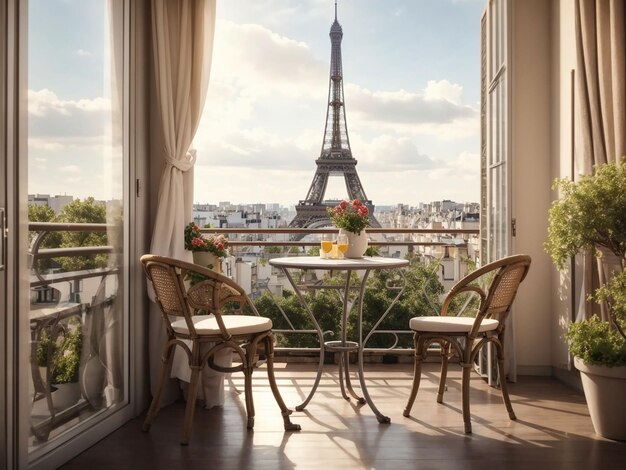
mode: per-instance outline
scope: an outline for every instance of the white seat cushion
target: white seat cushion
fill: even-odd
[[[476,319],[472,317],[438,316],[423,316],[412,318],[409,323],[411,330],[422,332],[453,333],[469,333]],[[498,320],[486,318],[482,320],[479,330],[479,332],[491,331],[497,328],[499,324]]]
[[[241,315],[223,315],[222,318],[228,332],[232,335],[236,335],[258,333],[271,330],[272,326],[272,320],[265,317]],[[221,334],[215,315],[196,315],[191,318],[198,334],[209,335],[219,335]],[[172,323],[172,326],[175,332],[185,334],[189,332],[184,317]]]

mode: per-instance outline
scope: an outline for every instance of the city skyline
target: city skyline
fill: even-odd
[[[479,26],[484,0],[387,0],[339,0],[338,19],[345,31],[342,45],[346,109],[351,146],[367,196],[376,205],[410,204],[442,199],[479,201],[479,63]],[[334,0],[235,0],[218,2],[214,52],[206,109],[194,143],[198,156],[195,171],[194,202],[215,204],[219,201],[280,203],[288,208],[304,198],[312,180],[323,137],[330,58],[329,28],[334,18]],[[101,3],[66,0],[49,5],[43,0],[29,17],[33,45],[47,43],[50,29],[64,31],[62,54],[48,56],[48,47],[34,47],[29,62],[29,193],[65,194],[69,187],[76,197],[93,196],[98,199],[117,197],[92,179],[102,173],[105,137],[92,131],[112,113],[105,75],[108,52],[105,16]],[[327,198],[345,198],[343,182],[330,181]],[[74,28],[65,28],[68,15],[85,19]],[[59,136],[59,119],[68,124]]]

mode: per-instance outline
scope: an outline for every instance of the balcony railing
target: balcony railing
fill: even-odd
[[[41,248],[42,242],[52,232],[104,232],[115,229],[115,226],[106,224],[54,223],[29,223],[32,240],[30,254],[33,266],[31,284],[32,289],[62,282],[74,282],[77,290],[81,280],[118,272],[119,266],[113,266],[69,272],[39,273],[37,261],[62,257],[83,256],[114,253],[115,248],[111,245],[79,247],[49,248]],[[457,263],[454,257],[461,249],[468,257],[472,246],[478,247],[479,239],[479,231],[474,229],[452,229],[368,228],[367,233],[371,236],[370,245],[381,248],[381,256],[396,247],[406,247],[408,251],[436,261],[446,255]],[[237,256],[247,256],[240,249],[255,247],[261,248],[268,247],[302,248],[301,252],[288,254],[293,256],[303,254],[306,248],[319,246],[319,235],[326,233],[337,233],[335,228],[309,229],[275,228],[269,229],[228,227],[202,229],[206,234],[219,233],[229,236],[229,244],[236,252]],[[371,353],[392,352],[396,354],[410,353],[410,349],[397,349],[398,336],[412,333],[408,330],[380,329],[375,334],[390,335],[394,338],[389,348],[366,348]],[[287,334],[313,334],[316,330],[295,327],[289,317],[279,306],[280,313],[288,327],[274,330],[278,333]],[[248,293],[269,290],[268,284],[261,280],[257,280],[257,285],[248,287]],[[292,353],[315,352],[317,348],[277,348],[278,350]],[[441,282],[451,284],[462,276],[463,272],[456,275],[444,275]],[[308,236],[300,240],[290,240],[291,235]],[[231,270],[228,274],[238,281],[235,271]],[[283,282],[285,289],[290,287]],[[441,269],[440,264],[433,267]]]

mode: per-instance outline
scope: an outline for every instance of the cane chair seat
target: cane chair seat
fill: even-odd
[[[429,350],[429,346],[434,343],[439,344],[439,352],[442,360],[440,382],[436,401],[442,404],[446,383],[448,360],[454,356],[458,357],[462,370],[462,403],[465,432],[471,433],[469,402],[470,373],[477,355],[485,344],[490,343],[495,346],[498,366],[498,377],[504,403],[511,419],[516,419],[508,394],[504,366],[504,338],[505,322],[517,293],[518,287],[525,278],[530,267],[531,259],[528,255],[514,255],[486,265],[471,273],[454,285],[446,296],[439,316],[419,316],[410,319],[409,325],[414,334],[415,357],[413,383],[409,398],[403,414],[409,416],[418,391],[421,375],[421,365]],[[461,293],[464,297],[469,294],[479,296],[476,317],[455,316],[449,311],[456,302],[469,306],[469,301],[460,297]],[[486,288],[478,281],[486,279]]]
[[[411,330],[425,332],[456,333],[469,333],[475,323],[475,318],[469,317],[430,316],[415,317],[410,320],[409,325]],[[493,319],[484,319],[481,323],[478,330],[479,333],[494,330],[498,327],[500,321]]]
[[[285,431],[299,430],[300,426],[291,422],[289,416],[292,412],[286,407],[276,384],[273,367],[274,339],[271,319],[259,316],[254,305],[240,286],[229,278],[204,267],[170,258],[153,255],[143,255],[141,259],[146,276],[153,288],[156,302],[159,306],[168,336],[163,352],[160,382],[143,425],[143,430],[148,432],[160,408],[160,400],[164,384],[168,379],[175,348],[180,347],[188,358],[191,374],[181,444],[186,445],[190,437],[193,421],[196,397],[201,373],[205,366],[224,373],[243,372],[247,423],[249,429],[253,429],[255,416],[252,392],[252,373],[261,354],[265,355],[269,385],[281,412]],[[231,350],[238,361],[230,367],[224,367],[215,363],[214,354],[225,349]],[[209,350],[202,350],[205,344]]]
[[[234,315],[225,315],[223,318],[225,328],[233,336],[251,334],[264,332],[272,330],[272,323],[271,319],[263,317],[244,316]],[[221,334],[221,330],[215,315],[194,315],[191,319],[197,334],[211,336],[218,336],[218,340]],[[172,322],[172,328],[176,333],[189,334],[189,329],[185,320],[183,319]]]

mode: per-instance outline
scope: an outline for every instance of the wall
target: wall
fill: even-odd
[[[572,174],[572,138],[573,134],[572,123],[573,108],[572,93],[572,74],[576,67],[575,12],[574,3],[570,0],[553,0],[552,5],[552,63],[552,125],[551,166],[550,170],[551,178],[570,178]],[[560,273],[553,265],[550,270],[552,287],[551,304],[552,340],[551,344],[552,362],[555,374],[561,378],[565,378],[564,372],[572,369],[571,361],[567,346],[562,337],[572,317],[571,296],[571,280],[568,272]],[[552,201],[558,195],[553,191],[551,195]],[[577,279],[582,279],[581,273],[577,272]]]
[[[544,0],[516,0],[511,3],[511,44],[509,64],[511,81],[510,85],[511,123],[511,216],[516,219],[516,236],[512,238],[512,253],[523,253],[532,256],[532,263],[529,275],[520,288],[514,310],[515,349],[518,374],[551,375],[551,355],[552,334],[551,309],[551,282],[552,266],[549,258],[543,249],[547,231],[547,212],[550,204],[551,168],[551,89],[550,44],[551,14],[551,3]]]

